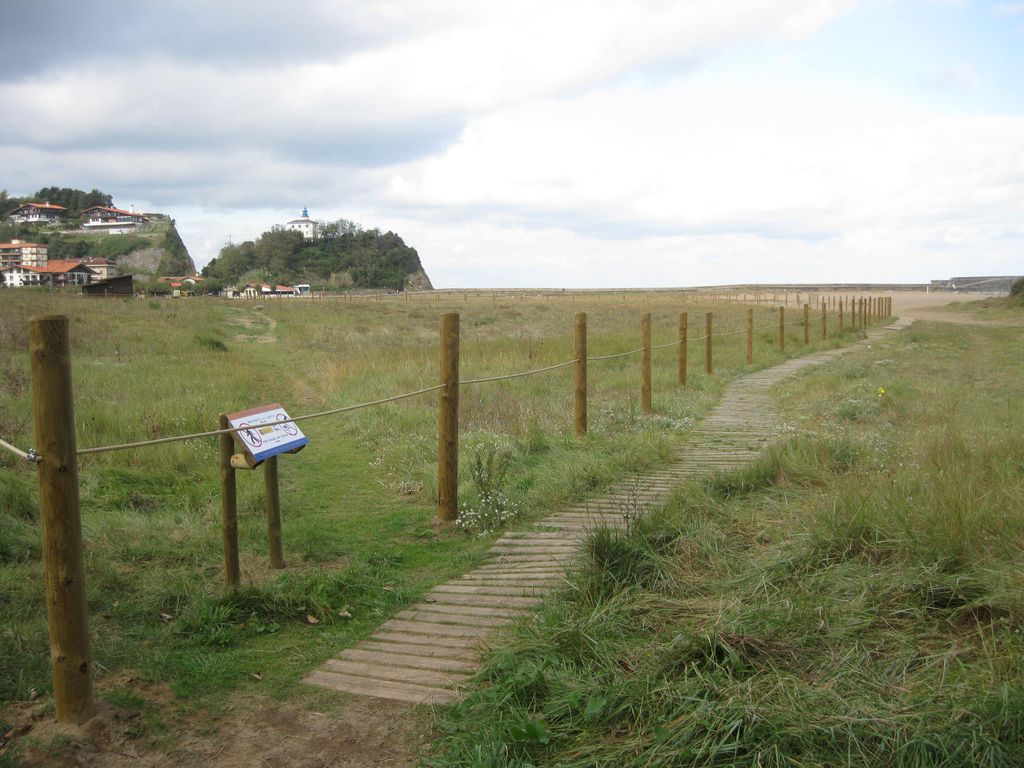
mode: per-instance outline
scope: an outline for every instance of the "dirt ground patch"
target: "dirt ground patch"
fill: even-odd
[[[0,759],[13,756],[13,765],[46,768],[161,768],[205,766],[212,768],[343,768],[361,766],[391,768],[414,765],[429,742],[430,730],[423,710],[400,702],[358,697],[339,697],[323,710],[299,708],[292,703],[275,702],[262,697],[236,701],[217,714],[200,711],[177,717],[174,713],[180,706],[166,686],[153,686],[122,676],[121,683],[132,691],[135,706],[102,705],[98,716],[79,729],[56,725],[47,700],[12,705],[4,717],[10,728],[0,743]]]
[[[277,341],[276,331],[277,321],[273,318],[263,314],[254,309],[250,311],[238,310],[231,314],[229,322],[247,330],[234,336],[235,340],[240,342],[273,343]]]
[[[918,320],[953,323],[963,325],[1014,327],[1022,327],[1022,321],[1015,319],[996,319],[980,317],[972,312],[958,311],[946,308],[952,303],[976,301],[991,297],[991,294],[971,294],[940,292],[893,293],[893,314]]]

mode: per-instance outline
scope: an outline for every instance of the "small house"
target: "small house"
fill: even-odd
[[[8,218],[13,223],[31,224],[38,223],[58,223],[66,216],[67,208],[47,203],[27,203],[20,206],[10,213]]]
[[[128,274],[114,277],[107,279],[103,279],[87,284],[82,287],[82,291],[83,295],[95,297],[118,296],[134,296],[134,288],[133,275]]]
[[[135,213],[134,209],[126,210],[103,206],[94,206],[83,211],[83,229],[90,231],[101,231],[113,234],[126,234],[136,229],[150,220],[143,214]]]
[[[93,270],[97,275],[98,281],[106,281],[113,277],[117,270],[117,264],[106,259],[95,257],[82,260],[83,264]]]

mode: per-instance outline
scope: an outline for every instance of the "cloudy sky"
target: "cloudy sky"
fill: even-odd
[[[0,188],[22,195],[50,185],[100,189],[114,195],[116,205],[170,213],[200,267],[228,241],[239,242],[298,215],[304,206],[320,221],[342,217],[398,233],[415,248],[436,286],[661,286],[762,281],[921,281],[961,274],[1024,274],[1024,1],[961,0],[392,0],[103,2],[38,0],[5,5],[0,35]]]

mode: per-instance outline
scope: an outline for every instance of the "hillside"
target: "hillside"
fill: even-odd
[[[433,288],[423,269],[417,251],[406,245],[400,236],[392,232],[381,233],[378,229],[363,230],[359,225],[343,220],[322,225],[318,239],[304,239],[299,232],[277,229],[264,233],[256,240],[225,246],[203,271],[205,277],[227,283],[235,283],[247,278],[283,283],[306,283],[339,289],[356,288],[383,288],[393,290]]]
[[[65,188],[48,187],[26,197],[12,197],[0,191],[0,210],[4,214],[0,226],[0,242],[8,242],[14,239],[48,244],[48,259],[71,259],[104,258],[118,264],[122,273],[129,272],[140,275],[177,275],[194,273],[196,269],[193,261],[178,233],[173,219],[163,213],[147,213],[148,222],[129,234],[111,234],[104,232],[90,232],[79,229],[81,211],[93,205],[112,206],[112,197],[95,189],[90,192]],[[66,207],[68,211],[64,221],[50,224],[13,224],[6,218],[9,212],[27,202],[48,202]]]
[[[48,241],[50,258],[80,258],[97,257],[106,258],[117,263],[122,273],[129,272],[140,275],[175,275],[192,274],[196,272],[194,262],[177,232],[174,220],[163,214],[149,213],[150,223],[131,234],[112,234],[85,232],[68,232],[51,235]]]

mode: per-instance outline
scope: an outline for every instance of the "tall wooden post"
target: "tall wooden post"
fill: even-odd
[[[31,360],[33,408],[36,448],[39,456],[38,473],[44,573],[54,699],[58,723],[81,725],[96,714],[93,686],[93,669],[86,600],[71,362],[69,319],[62,315],[33,317],[29,323],[29,348]]]
[[[286,567],[283,556],[278,469],[278,456],[272,456],[264,461],[264,473],[267,520],[269,562],[272,569],[282,569]]]
[[[458,453],[459,343],[459,313],[447,313],[441,316],[440,335],[440,382],[443,386],[439,393],[439,481],[438,518],[443,521],[454,521],[457,517]]]
[[[224,557],[224,571],[225,585],[229,588],[237,588],[240,583],[240,565],[238,541],[236,471],[231,464],[231,458],[234,452],[234,441],[231,433],[218,435],[220,466],[222,542]],[[223,430],[231,427],[226,413],[219,416],[219,428]]]
[[[838,310],[838,330],[841,335],[844,331],[843,299],[840,297],[837,302]]]
[[[641,318],[642,355],[641,362],[641,404],[643,413],[651,413],[652,409],[651,398],[651,317],[650,313],[644,313]]]
[[[688,316],[686,312],[679,313],[679,335],[678,368],[678,380],[680,386],[686,386],[687,380],[688,354]]]
[[[785,306],[779,306],[779,345],[780,353],[785,351]]]
[[[753,365],[753,309],[748,309],[747,312],[746,343],[746,359],[747,365]]]
[[[827,339],[827,304],[823,303],[821,307],[821,331],[823,340]]]
[[[804,343],[805,345],[809,344],[809,304],[805,303],[803,306],[803,325]]]
[[[574,351],[576,362],[574,369],[574,418],[575,436],[580,437],[586,436],[588,430],[587,395],[587,316],[585,312],[577,312],[574,316]]]
[[[712,312],[706,313],[705,344],[705,370],[708,375],[713,374],[713,362],[712,358],[713,346],[713,338],[712,334],[713,328]]]

